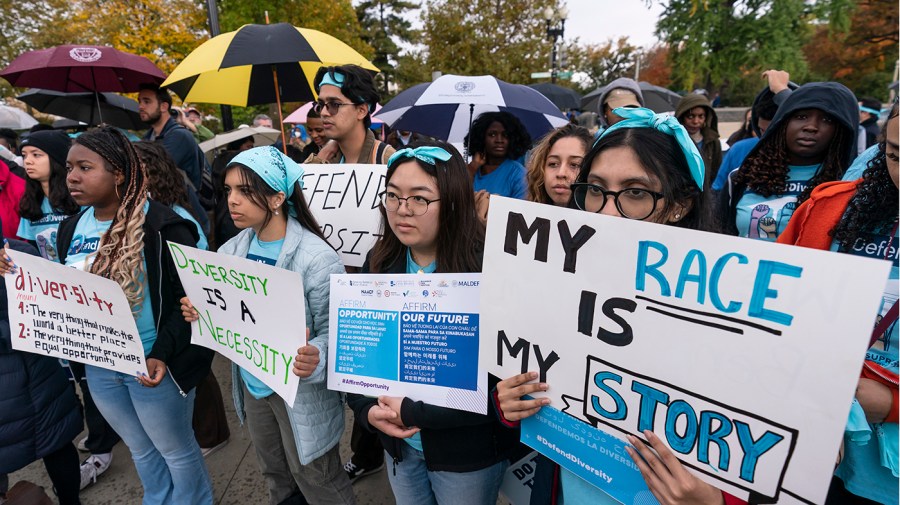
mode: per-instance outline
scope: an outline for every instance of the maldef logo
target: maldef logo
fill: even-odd
[[[85,63],[95,62],[101,58],[102,53],[99,49],[90,47],[71,48],[68,55],[74,60]]]
[[[463,93],[467,93],[473,90],[476,86],[474,82],[468,81],[462,81],[457,83],[453,86],[458,92]]]

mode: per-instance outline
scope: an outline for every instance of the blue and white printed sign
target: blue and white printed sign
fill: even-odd
[[[486,375],[479,359],[479,294],[480,274],[430,274],[354,275],[332,275],[331,287],[328,389],[376,396],[380,395],[403,396],[434,405],[485,414],[487,405]]]
[[[823,503],[890,266],[889,262],[688,230],[500,198],[491,202],[484,263],[481,354],[488,372],[504,378],[534,370],[549,387],[550,408],[523,424],[523,441],[625,504],[646,499],[641,476],[622,449],[626,433],[643,439],[642,431],[653,430],[689,470],[707,482],[745,500],[750,494],[769,503]]]

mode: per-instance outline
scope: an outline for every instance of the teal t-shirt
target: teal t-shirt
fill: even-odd
[[[284,241],[283,237],[281,240],[266,242],[260,241],[257,235],[254,235],[248,252],[246,258],[255,261],[269,265],[275,265],[280,254]],[[255,399],[262,399],[272,395],[274,391],[241,366],[240,373],[242,378],[248,390]]]
[[[429,274],[435,272],[436,268],[436,261],[432,262],[426,266],[421,266],[414,262],[409,249],[407,249],[407,263],[406,274],[413,274],[419,273],[424,274]],[[403,440],[417,451],[423,451],[423,447],[420,434],[417,433]]]
[[[179,216],[192,222],[197,230],[199,237],[196,248],[203,250],[208,250],[208,240],[199,222],[191,215],[189,211],[181,206],[176,204],[171,207]]]
[[[59,212],[52,208],[48,198],[44,197],[41,206],[42,215],[39,219],[31,220],[21,217],[17,235],[23,239],[35,242],[42,258],[57,262],[59,262],[59,256],[56,250],[57,231],[60,223],[70,216]]]
[[[485,190],[489,193],[501,196],[519,199],[525,199],[527,195],[527,188],[526,171],[523,165],[515,160],[507,159],[500,164],[497,168],[487,175],[483,175],[480,170],[476,172],[473,183],[475,191]]]
[[[604,505],[619,505],[619,502],[603,491],[577,476],[564,468],[560,468],[561,496],[559,500],[559,505],[577,505],[581,504]]]
[[[844,483],[847,490],[854,494],[881,503],[898,504],[898,423],[867,423],[864,412],[855,399],[845,433],[844,457],[835,473]],[[856,242],[846,250],[841,250],[836,242],[832,244],[832,250],[855,255],[891,261],[892,265],[884,292],[878,316],[875,322],[876,326],[898,299],[898,263],[900,259],[900,236],[894,228],[892,237],[891,230],[861,233]],[[898,369],[898,325],[896,320],[875,342],[866,353],[866,362],[876,364],[896,374]]]
[[[787,189],[784,193],[767,196],[760,195],[748,187],[736,206],[736,224],[739,236],[774,242],[785,229],[797,206],[797,198],[806,189],[808,181],[815,175],[822,164],[804,166],[797,166],[789,165]]]
[[[66,257],[66,265],[85,271],[89,271],[95,259],[97,250],[101,237],[110,227],[112,220],[100,221],[95,218],[94,208],[90,206],[78,220],[73,235]],[[157,334],[151,306],[149,288],[142,274],[140,281],[143,285],[143,301],[135,318],[145,355],[149,354],[156,339]],[[143,260],[143,272],[147,269],[145,256]],[[149,204],[145,204],[144,212],[148,212]]]

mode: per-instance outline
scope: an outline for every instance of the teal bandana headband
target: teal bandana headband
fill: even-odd
[[[346,77],[341,73],[337,71],[328,71],[330,72],[325,72],[319,84],[319,89],[325,85],[330,85],[334,86],[338,88],[342,88],[343,83]]]
[[[395,161],[410,158],[415,158],[435,167],[437,159],[445,162],[451,159],[451,154],[442,148],[430,146],[423,146],[415,148],[405,148],[398,151],[388,159],[388,166],[393,165]]]
[[[295,184],[300,180],[304,173],[303,168],[282,152],[271,146],[251,148],[236,155],[228,165],[240,164],[246,166],[262,178],[265,183],[277,192],[283,192],[288,202],[289,209],[292,216],[296,216],[296,212],[290,199],[294,191]]]
[[[678,121],[674,116],[663,114],[657,114],[646,108],[615,108],[613,113],[625,119],[606,129],[598,138],[602,138],[613,131],[624,128],[653,128],[663,133],[674,137],[681,148],[687,162],[692,178],[702,192],[704,185],[705,168],[703,160],[695,144],[684,127]]]
[[[863,106],[860,106],[859,109],[862,112],[866,112],[875,115],[880,115],[880,111],[875,109]]]

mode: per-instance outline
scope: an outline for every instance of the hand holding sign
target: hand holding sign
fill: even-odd
[[[140,382],[142,386],[149,387],[155,387],[160,384],[166,373],[167,369],[165,363],[160,360],[153,358],[148,358],[146,363],[148,371],[148,375],[143,375],[137,378],[138,382]]]
[[[372,406],[368,411],[367,418],[370,426],[391,437],[404,439],[412,436],[420,431],[419,428],[408,428],[395,424],[399,419],[399,414],[390,408],[382,405],[379,401],[379,405]]]
[[[653,494],[662,505],[691,504],[724,504],[723,494],[716,488],[702,481],[687,471],[681,463],[666,446],[652,431],[646,430],[644,434],[653,450],[646,446],[642,441],[631,435],[626,435],[627,440],[634,446],[624,448],[636,463],[648,486]]]
[[[546,392],[550,387],[545,383],[531,383],[539,377],[537,373],[532,371],[508,378],[498,383],[497,387],[499,404],[503,417],[509,421],[518,421],[536,414],[542,406],[550,404],[550,398],[542,398],[527,400],[523,400],[522,397],[536,392]]]
[[[293,373],[301,378],[309,378],[316,369],[320,361],[320,356],[319,349],[312,345],[308,345],[298,348],[293,367]],[[306,341],[309,341],[310,328],[306,328]]]
[[[15,273],[16,267],[12,260],[7,253],[9,247],[7,239],[3,239],[3,254],[0,254],[0,275],[5,275],[8,273]]]

